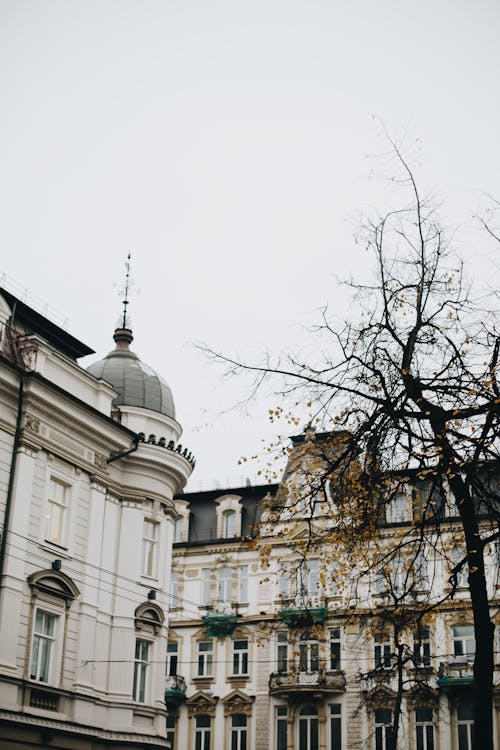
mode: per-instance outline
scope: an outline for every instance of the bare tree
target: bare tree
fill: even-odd
[[[395,143],[391,144],[402,175],[400,182],[410,196],[407,204],[369,223],[363,228],[363,239],[376,262],[374,283],[351,282],[359,317],[339,327],[332,324],[325,310],[318,332],[323,344],[318,361],[282,355],[278,366],[244,363],[207,349],[231,371],[252,373],[257,384],[274,377],[283,379],[274,391],[303,403],[312,402],[325,429],[341,428],[344,437],[325,455],[328,464],[319,482],[334,481],[338,491],[338,507],[349,508],[348,522],[372,532],[399,484],[424,482],[433,492],[422,493],[412,523],[426,535],[429,519],[439,526],[440,516],[435,509],[435,498],[448,493],[454,502],[465,540],[465,556],[456,569],[466,565],[476,640],[474,671],[474,746],[483,750],[493,750],[492,703],[494,659],[493,654],[494,632],[486,583],[484,553],[486,545],[499,536],[499,499],[498,495],[500,391],[497,378],[500,343],[493,298],[476,296],[465,280],[462,263],[455,258],[432,204],[421,196],[412,170]],[[349,498],[356,497],[354,520]],[[308,495],[314,504],[314,491]]]

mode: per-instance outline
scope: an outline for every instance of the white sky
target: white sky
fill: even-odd
[[[367,257],[351,238],[356,218],[389,206],[386,185],[372,175],[384,176],[384,161],[372,157],[385,151],[379,118],[398,139],[404,135],[423,186],[437,191],[450,226],[468,220],[485,190],[499,197],[500,98],[498,94],[500,5],[496,0],[392,0],[139,0],[1,0],[0,5],[0,270],[69,318],[69,330],[103,355],[112,348],[111,336],[121,308],[113,285],[121,283],[126,253],[132,249],[136,291],[130,307],[137,353],[170,382],[184,433],[183,441],[197,456],[198,464],[191,486],[216,478],[222,486],[257,471],[254,465],[242,472],[237,457],[251,453],[276,430],[267,422],[265,403],[256,403],[250,410],[219,416],[241,393],[238,384],[220,380],[220,372],[193,350],[188,342],[204,341],[220,349],[245,355],[304,341],[303,325],[313,324],[316,309],[327,302],[339,316],[345,303],[335,281],[366,267]],[[473,232],[463,250],[468,259],[484,255],[483,237]],[[420,151],[410,144],[420,138]]]

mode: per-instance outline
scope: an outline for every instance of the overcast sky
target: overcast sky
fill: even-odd
[[[205,341],[215,348],[248,356],[302,342],[318,308],[327,303],[340,316],[346,303],[335,281],[363,269],[369,260],[351,236],[360,216],[377,216],[391,198],[382,179],[387,163],[377,156],[386,150],[380,120],[409,151],[421,184],[438,194],[448,226],[466,224],[486,191],[499,197],[500,98],[498,94],[500,7],[498,0],[344,1],[330,0],[0,0],[0,271],[68,318],[68,329],[102,355],[109,351],[120,308],[116,286],[122,282],[124,258],[131,249],[135,287],[130,308],[137,353],[170,383],[184,432],[183,441],[199,459],[191,487],[216,479],[222,486],[256,472],[256,465],[241,471],[237,457],[251,453],[277,429],[266,420],[266,403],[256,401],[250,409],[222,414],[241,394],[237,383],[219,380],[221,373],[198,355],[189,342]],[[471,233],[462,249],[468,260],[485,255],[481,235]]]

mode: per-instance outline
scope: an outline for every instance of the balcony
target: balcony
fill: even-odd
[[[272,673],[269,682],[269,689],[271,694],[284,696],[296,693],[305,696],[308,694],[332,694],[345,692],[346,682],[344,672],[339,670],[331,671],[319,670],[315,672],[310,672],[302,670],[295,670],[287,673]]]
[[[291,629],[305,628],[323,624],[328,616],[328,611],[326,607],[320,606],[316,607],[284,607],[279,612],[280,619]]]
[[[471,687],[474,681],[473,670],[473,662],[466,662],[466,658],[455,657],[455,659],[447,663],[441,663],[439,668],[438,677],[438,685],[441,690],[446,693],[458,688]]]
[[[211,638],[223,638],[231,636],[236,628],[238,619],[237,612],[237,605],[229,602],[221,601],[215,601],[213,605],[207,607],[208,613],[202,619],[207,631],[207,636]]]
[[[165,702],[170,709],[176,710],[180,704],[184,702],[185,698],[186,686],[184,677],[177,675],[167,676],[165,683]]]

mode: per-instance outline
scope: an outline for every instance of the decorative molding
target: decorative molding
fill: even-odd
[[[141,744],[165,748],[165,739],[160,736],[152,736],[138,732],[128,733],[121,732],[90,727],[87,725],[80,725],[64,721],[58,721],[54,719],[46,719],[39,716],[30,716],[16,712],[11,712],[4,710],[0,710],[0,721],[33,726],[36,729],[45,728],[60,732],[70,733],[74,735],[79,735],[95,737],[101,739],[124,742],[143,743]]]
[[[95,453],[94,451],[94,465],[98,467],[99,469],[106,470],[108,469],[107,458],[104,454],[96,451]]]
[[[216,706],[219,699],[205,691],[197,691],[195,694],[186,700],[186,704],[188,711],[188,717],[191,718],[200,715],[208,715],[212,717],[215,717]]]
[[[227,717],[236,714],[242,714],[250,716],[252,712],[252,705],[255,699],[255,696],[250,696],[244,693],[240,690],[236,688],[234,690],[221,700],[224,707],[224,716]]]
[[[25,429],[35,433],[40,433],[40,419],[29,413],[27,413],[25,417]]]

